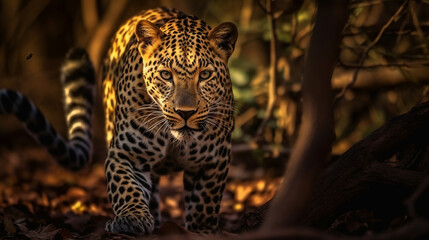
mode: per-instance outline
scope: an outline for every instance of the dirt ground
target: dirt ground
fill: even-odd
[[[73,172],[65,169],[56,164],[46,151],[28,138],[24,136],[21,144],[10,144],[6,138],[0,145],[0,238],[7,239],[109,239],[120,238],[131,239],[135,237],[118,234],[111,234],[104,231],[104,223],[114,216],[107,195],[103,163],[103,153],[96,153],[95,158],[90,166],[78,172]],[[220,230],[225,232],[236,233],[240,230],[240,219],[244,212],[253,210],[262,205],[272,197],[280,181],[280,178],[268,178],[260,174],[251,173],[240,165],[231,167],[229,180],[222,203],[221,209]],[[177,174],[173,176],[166,176],[161,179],[160,186],[162,200],[161,208],[164,224],[157,233],[162,235],[171,232],[180,231],[183,221],[184,212],[182,174]],[[258,176],[251,180],[249,176]]]

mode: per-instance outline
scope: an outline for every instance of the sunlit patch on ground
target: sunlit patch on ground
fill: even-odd
[[[222,204],[222,208],[225,209],[231,208],[235,211],[243,211],[247,207],[258,207],[262,205],[272,198],[277,189],[281,179],[258,179],[260,180],[240,181],[236,181],[232,180],[230,184],[227,185],[227,193],[231,194],[233,197],[232,201],[224,201]]]

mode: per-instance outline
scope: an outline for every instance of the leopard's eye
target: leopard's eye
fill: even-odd
[[[161,72],[160,70],[160,75],[162,79],[168,81],[172,81],[172,73],[168,71],[164,70],[162,70]]]
[[[206,70],[202,70],[204,71],[201,71],[199,76],[200,80],[206,80],[210,78],[212,74],[212,71]]]

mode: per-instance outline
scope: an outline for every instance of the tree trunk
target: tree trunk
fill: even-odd
[[[302,87],[303,111],[303,117],[296,146],[293,150],[288,164],[284,182],[280,188],[268,212],[260,232],[267,232],[297,224],[302,218],[315,178],[328,157],[330,153],[332,141],[334,140],[331,80],[333,70],[336,63],[342,31],[348,16],[347,11],[348,1],[338,0],[324,0],[318,2],[318,7],[315,25],[309,48],[305,66]]]

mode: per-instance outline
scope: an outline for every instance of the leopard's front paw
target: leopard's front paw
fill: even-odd
[[[110,232],[117,233],[123,233],[136,235],[151,234],[154,228],[154,219],[149,213],[144,216],[129,215],[123,216],[115,216],[115,218],[111,220],[106,223],[105,230]]]

